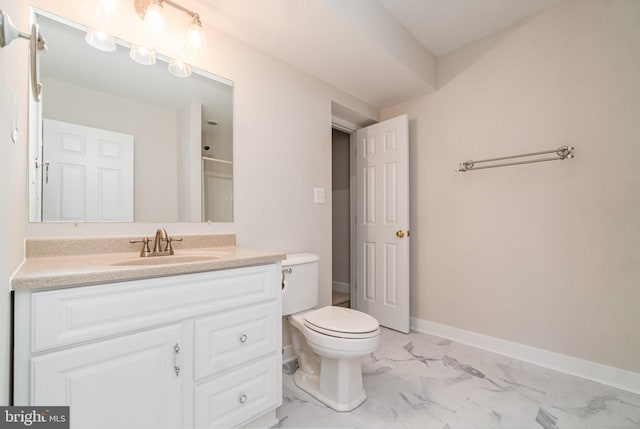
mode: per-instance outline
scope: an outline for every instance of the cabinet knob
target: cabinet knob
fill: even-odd
[[[243,343],[245,343],[248,339],[248,338],[246,334],[244,334],[240,337],[240,341]]]
[[[246,395],[244,395],[244,394],[240,396],[239,401],[242,404],[244,404],[247,400],[248,399]]]

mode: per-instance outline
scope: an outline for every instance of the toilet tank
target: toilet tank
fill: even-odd
[[[283,278],[282,301],[282,315],[287,315],[294,314],[315,307],[317,302],[319,279],[319,259],[318,255],[306,253],[299,253],[297,254],[288,254],[286,259],[282,261]]]

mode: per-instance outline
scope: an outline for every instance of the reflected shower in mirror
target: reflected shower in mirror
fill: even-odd
[[[183,222],[197,221],[228,222],[233,221],[233,201],[232,86],[229,80],[195,69],[190,77],[179,78],[167,73],[167,65],[159,55],[156,65],[142,65],[130,60],[128,44],[119,41],[116,52],[104,52],[94,49],[85,42],[86,28],[37,10],[35,16],[43,34],[47,36],[49,52],[41,58],[42,105],[30,105],[30,133],[43,139],[30,138],[29,179],[30,221],[81,222]]]

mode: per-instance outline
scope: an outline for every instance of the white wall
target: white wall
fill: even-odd
[[[640,373],[640,287],[640,174],[637,166],[640,155],[640,2],[629,0],[582,0],[565,3],[524,23],[436,93],[383,111],[385,119],[407,112],[411,119],[412,271],[411,312],[413,316],[629,370]],[[576,146],[576,159],[454,174],[458,162],[554,148],[561,145]]]
[[[197,221],[202,221],[202,184],[201,171],[202,103],[193,100],[178,113],[178,133],[177,150],[178,168],[177,177],[178,191],[177,195],[178,201],[178,221],[182,222]]]
[[[234,231],[240,246],[287,251],[309,251],[318,253],[321,259],[319,303],[330,303],[331,263],[331,239],[327,232],[331,227],[331,200],[323,205],[313,205],[313,186],[320,186],[329,189],[331,185],[331,101],[378,120],[379,113],[376,109],[349,95],[204,24],[208,39],[206,56],[194,65],[232,80],[234,85],[234,224],[203,224],[163,223],[171,234],[194,232]],[[91,225],[29,224],[27,230],[28,236],[59,235],[73,236],[142,233],[151,234],[159,223],[146,224]],[[90,2],[61,2],[53,0],[32,0],[30,4],[85,24],[92,24]],[[130,39],[139,24],[139,19],[128,2],[123,8],[120,20],[107,28],[122,39]],[[196,7],[185,0],[184,5]]]
[[[10,277],[22,261],[27,213],[27,162],[26,158],[27,148],[27,104],[28,100],[27,71],[28,45],[25,40],[16,40],[11,45],[0,49],[0,184],[0,238],[0,405],[7,405],[9,401],[10,323]],[[28,11],[16,2],[7,0],[0,0],[0,8],[11,16],[13,22],[22,30],[29,28]],[[13,143],[11,137],[14,119],[19,132],[17,142]]]
[[[452,52],[446,55],[439,57],[437,61],[437,76],[438,88],[441,88],[463,71],[468,67],[472,65],[495,46],[508,36],[520,26],[524,24],[524,21],[513,26],[498,32],[492,34],[478,41],[471,43]]]
[[[158,221],[176,222],[177,216],[177,112],[115,96],[53,79],[45,79],[43,83],[43,116],[47,118],[97,128],[134,135],[134,219],[141,222]],[[163,189],[163,197],[158,199],[157,188]]]

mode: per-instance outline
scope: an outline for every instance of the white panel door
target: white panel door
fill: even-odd
[[[409,227],[409,168],[408,117],[404,115],[358,130],[356,134],[357,204],[356,214],[357,224],[356,239],[357,243],[356,308],[375,317],[381,325],[405,333],[409,332]]]
[[[109,221],[116,222],[133,222],[133,136],[125,134],[57,121],[43,119],[44,158],[49,164],[48,171],[44,171],[43,198],[43,221],[78,222],[82,221],[93,222]]]
[[[31,405],[70,405],[71,429],[173,429],[181,427],[182,374],[177,375],[175,369],[176,362],[175,344],[182,346],[180,325],[175,325],[42,355],[31,359]]]
[[[203,216],[202,220],[216,222],[229,222],[233,221],[233,185],[232,164],[231,162],[202,157],[202,202]]]

